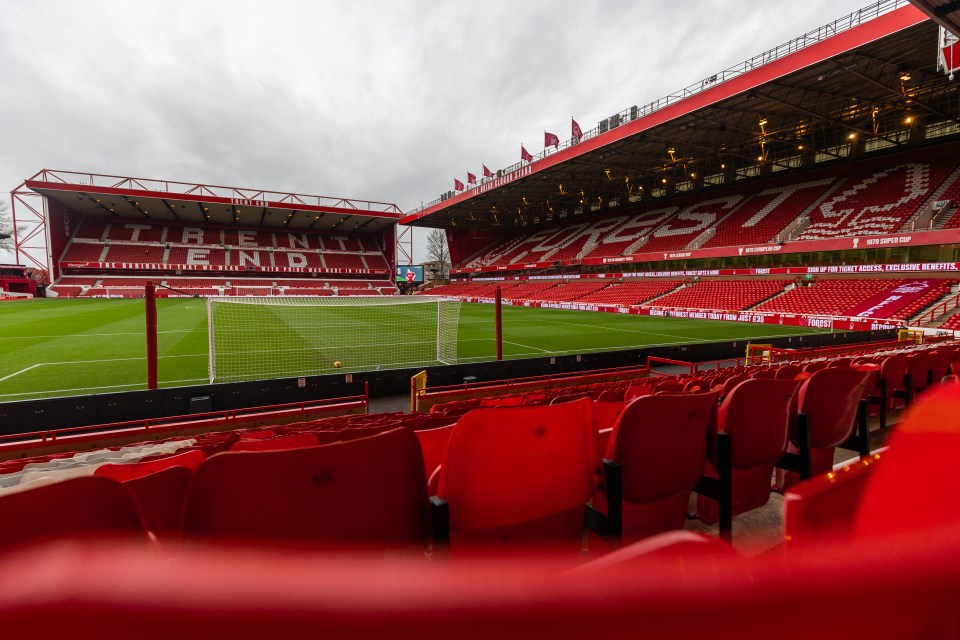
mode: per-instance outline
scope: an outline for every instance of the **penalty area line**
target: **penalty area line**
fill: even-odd
[[[132,358],[124,358],[102,359],[37,363],[35,364],[0,378],[0,382],[2,382],[42,366],[60,366],[76,364],[88,364],[112,362],[137,361],[145,361],[146,357],[136,357]],[[207,353],[201,354],[194,354],[174,355],[158,356],[158,359],[187,358],[196,357],[208,357]],[[112,385],[115,386],[134,386],[132,385]]]
[[[0,382],[7,380],[21,374],[41,366],[47,363],[39,363],[30,366],[8,375],[4,377],[0,378]]]
[[[9,394],[0,394],[0,397],[33,396],[54,397],[57,396],[45,396],[45,394],[59,394],[76,392],[81,391],[92,391],[108,389],[121,389],[131,387],[146,387],[146,382],[141,383],[134,383],[100,386],[79,388],[61,389],[15,393]],[[162,388],[169,386],[195,382],[209,382],[209,378],[198,378],[194,379],[174,380],[163,380],[158,385]]]

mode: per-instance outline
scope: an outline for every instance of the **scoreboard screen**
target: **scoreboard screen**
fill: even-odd
[[[423,265],[401,265],[396,267],[396,280],[398,283],[405,282],[420,284],[424,282]]]

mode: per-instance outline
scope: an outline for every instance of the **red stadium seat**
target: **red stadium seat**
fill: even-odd
[[[317,436],[313,433],[305,432],[285,436],[264,438],[260,439],[241,439],[234,443],[229,449],[231,452],[242,451],[274,451],[290,449],[295,449],[313,446],[319,444]]]
[[[426,481],[419,442],[409,429],[399,428],[379,435],[327,445],[279,451],[231,452],[212,457],[197,470],[188,495],[184,521],[185,537],[280,540],[338,545],[367,544],[393,546],[426,544],[428,532]]]
[[[431,429],[421,429],[414,432],[420,444],[423,458],[426,476],[428,479],[441,464],[449,441],[455,425],[450,425]]]
[[[183,511],[187,493],[194,471],[185,466],[174,466],[129,480],[122,483],[133,499],[141,516],[146,529],[157,536],[162,541],[179,536],[182,526]]]
[[[697,517],[706,524],[720,523],[721,535],[730,536],[731,522],[734,515],[762,506],[768,502],[774,466],[785,451],[799,383],[795,381],[760,379],[751,379],[739,384],[724,400],[718,412],[718,433],[716,450],[709,452],[707,470],[704,480],[698,488]]]
[[[120,537],[145,539],[143,523],[132,498],[119,483],[109,478],[86,476],[66,480],[35,488],[0,495],[0,549],[56,538]]]
[[[583,398],[559,405],[475,410],[462,417],[454,428],[439,475],[439,500],[434,501],[435,513],[441,514],[447,508],[451,549],[482,543],[504,545],[525,541],[549,541],[579,549],[583,526],[585,505],[597,487],[599,458],[596,448],[597,436],[592,400]]]
[[[918,351],[907,356],[907,375],[909,376],[908,393],[911,400],[916,393],[926,388],[932,380],[931,375],[931,358],[929,353],[925,351]]]
[[[621,415],[608,442],[604,459],[605,493],[606,513],[604,532],[616,538],[635,539],[684,527],[690,494],[703,475],[708,434],[716,429],[717,393],[712,393],[644,396],[631,402]],[[594,505],[602,501],[594,499]]]
[[[173,467],[185,467],[192,471],[199,467],[207,457],[201,450],[194,449],[187,451],[143,462],[123,464],[104,464],[97,468],[93,475],[111,478],[119,482],[123,482],[135,479]]]
[[[867,481],[880,462],[884,452],[879,451],[872,456],[860,459],[833,472],[819,474],[803,482],[791,486],[783,495],[783,515],[784,539],[789,543],[820,543],[847,538],[852,534],[853,517]]]
[[[805,474],[825,474],[832,468],[835,448],[841,445],[851,437],[859,413],[865,419],[865,412],[860,411],[861,403],[866,394],[869,372],[852,369],[822,369],[803,382],[798,392],[798,400],[801,425],[805,425],[806,433],[803,437],[809,438],[810,458]],[[782,489],[788,488],[801,479],[801,475],[793,471],[777,470],[777,485]],[[787,453],[801,454],[800,431],[795,425],[791,430]],[[861,438],[869,437],[863,422]],[[861,443],[864,448],[869,443]],[[868,452],[861,450],[861,455]]]

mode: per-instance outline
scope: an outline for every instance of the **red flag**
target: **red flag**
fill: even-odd
[[[454,185],[455,191],[460,191],[464,190],[464,184],[460,181],[457,179],[454,180]]]
[[[495,177],[494,176],[493,172],[488,169],[484,163],[483,168],[483,173],[484,177],[489,178]]]
[[[533,157],[521,144],[521,160],[530,163],[533,161]]]
[[[475,175],[469,172],[468,172],[467,176],[467,180],[468,184],[475,184],[477,183],[477,179]]]
[[[582,138],[583,134],[581,129],[577,122],[572,118],[572,137],[579,142]]]
[[[544,145],[545,148],[552,145],[556,149],[559,145],[559,138],[555,134],[551,133],[545,131]]]

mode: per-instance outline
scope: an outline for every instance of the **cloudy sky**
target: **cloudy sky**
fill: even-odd
[[[656,99],[868,4],[866,0],[499,0],[207,1],[0,0],[0,190],[6,192],[43,167],[393,202],[406,211],[432,200],[484,163],[493,170],[517,162],[521,141],[534,154],[542,149],[544,129],[568,139],[571,115],[587,130],[603,116]]]

